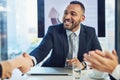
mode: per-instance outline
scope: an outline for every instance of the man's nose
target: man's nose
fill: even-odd
[[[68,13],[66,16],[65,14],[65,19],[70,19],[71,17],[70,13],[69,15]]]

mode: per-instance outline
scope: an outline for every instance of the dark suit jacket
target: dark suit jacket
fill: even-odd
[[[69,49],[68,42],[67,38],[66,31],[63,26],[63,24],[59,24],[59,25],[50,26],[46,35],[43,39],[39,46],[33,50],[30,54],[31,55],[35,57],[37,61],[37,63],[38,63],[44,59],[49,53],[52,48],[52,52],[50,57],[44,62],[42,66],[55,67],[64,67],[65,65],[66,58],[68,54]],[[97,49],[101,50],[101,47],[96,35],[95,30],[95,29],[91,27],[87,27],[87,26],[81,24],[81,29],[79,37],[79,44],[78,59],[81,61],[83,61],[83,54],[91,50],[93,50]]]

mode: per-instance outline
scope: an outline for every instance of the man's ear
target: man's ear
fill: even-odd
[[[81,20],[82,23],[85,19],[85,15],[82,15]]]

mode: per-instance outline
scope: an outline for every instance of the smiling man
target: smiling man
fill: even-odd
[[[93,50],[97,49],[101,50],[101,47],[96,35],[95,30],[94,28],[81,24],[85,19],[85,14],[84,16],[85,11],[85,7],[84,6],[81,2],[77,1],[72,1],[66,8],[64,11],[63,19],[63,23],[56,25],[54,25],[50,26],[46,35],[43,39],[39,46],[34,49],[30,54],[32,57],[34,65],[35,64],[37,64],[41,62],[50,52],[51,50],[51,54],[50,56],[42,65],[42,66],[49,67],[65,67],[66,65],[66,60],[68,64],[68,66],[70,66],[74,63],[80,65],[83,60],[83,54],[91,50]],[[73,32],[75,36],[73,43],[72,44],[71,46],[71,41],[70,36]],[[84,69],[84,66],[83,67]]]

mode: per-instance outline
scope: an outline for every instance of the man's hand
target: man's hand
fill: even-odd
[[[70,66],[75,65],[80,68],[83,69],[84,67],[81,62],[76,58],[71,59],[67,60],[68,65]],[[82,65],[82,67],[80,66]]]
[[[0,63],[2,68],[2,76],[1,77],[2,79],[6,78],[10,78],[12,76],[12,72],[14,68],[13,67],[13,66],[10,61],[4,61]]]
[[[22,73],[26,73],[27,72],[32,68],[30,67],[33,67],[32,57],[31,59],[30,55],[26,54],[28,53],[23,53],[23,58],[21,59],[21,63],[19,64],[21,64],[18,68]]]
[[[23,55],[17,57],[11,60],[5,61],[4,61],[0,63],[2,67],[2,78],[1,76],[2,79],[6,78],[10,78],[12,75],[12,71],[16,68],[17,68],[23,73],[25,73],[30,70],[30,69],[33,65],[32,59],[31,58],[27,53],[23,53]]]
[[[96,51],[91,51],[87,53],[89,54],[84,54],[84,60],[90,63],[90,65],[89,66],[98,70],[110,73],[112,73],[112,72],[118,64],[118,58],[117,54],[115,50],[112,51],[112,53],[108,52],[109,51],[102,52],[99,50],[94,50]]]

